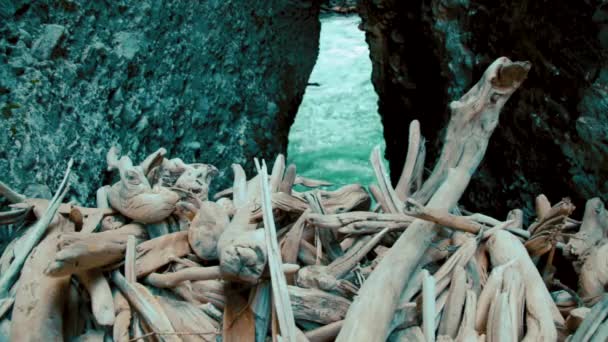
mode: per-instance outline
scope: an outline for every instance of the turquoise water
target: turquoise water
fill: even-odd
[[[367,185],[375,180],[369,160],[370,152],[374,146],[380,144],[384,152],[383,131],[377,109],[377,95],[374,90],[371,81],[372,68],[364,33],[357,28],[360,21],[359,16],[332,16],[321,18],[320,50],[317,62],[309,79],[309,83],[319,83],[319,86],[308,86],[294,123],[290,129],[288,151],[288,162],[296,164],[299,175],[327,180],[337,185],[356,183]]]

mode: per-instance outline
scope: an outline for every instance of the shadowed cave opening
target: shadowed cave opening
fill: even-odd
[[[296,165],[300,175],[330,181],[336,186],[354,183],[358,183],[366,186],[374,182],[374,174],[368,159],[373,146],[380,145],[383,152],[385,147],[381,119],[378,113],[378,96],[374,90],[371,80],[372,66],[369,56],[369,47],[365,40],[365,33],[358,28],[361,18],[357,15],[322,15],[320,19],[321,27],[318,58],[309,79],[309,84],[290,130],[288,140],[288,162]]]

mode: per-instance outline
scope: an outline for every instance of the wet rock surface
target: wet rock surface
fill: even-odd
[[[608,9],[598,1],[569,2],[565,1],[543,2],[516,1],[505,3],[483,0],[402,1],[390,0],[362,0],[359,6],[373,64],[373,83],[380,97],[379,104],[387,144],[386,157],[390,160],[393,179],[398,177],[406,153],[407,125],[413,119],[420,120],[424,135],[427,139],[427,165],[433,165],[448,116],[448,102],[457,98],[480,77],[482,72],[493,59],[502,56],[532,62],[533,67],[520,91],[513,96],[501,115],[499,126],[491,140],[486,157],[463,199],[463,204],[471,209],[502,214],[513,208],[522,207],[530,213],[533,196],[543,192],[553,201],[569,195],[581,209],[583,198],[599,196],[604,200],[608,200],[608,120],[606,52],[608,45]]]
[[[0,137],[0,172],[3,180],[22,192],[34,179],[39,188],[55,188],[68,159],[74,157],[76,179],[72,182],[73,194],[79,201],[90,201],[89,195],[102,183],[105,153],[114,144],[138,162],[146,155],[164,145],[169,153],[188,162],[200,161],[216,165],[221,173],[228,171],[232,162],[242,163],[251,170],[254,156],[269,158],[286,149],[288,131],[301,99],[318,52],[319,24],[318,20],[319,4],[315,1],[301,1],[297,6],[287,1],[244,2],[229,1],[179,2],[145,1],[85,2],[63,1],[0,1],[0,125],[3,133]],[[217,188],[228,184],[212,184]]]

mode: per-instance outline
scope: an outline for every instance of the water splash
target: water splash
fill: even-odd
[[[377,112],[377,104],[378,98],[371,82],[372,67],[364,33],[357,28],[360,20],[359,16],[330,16],[321,18],[320,54],[308,82],[320,85],[308,87],[289,135],[288,162],[296,164],[298,173],[305,176],[327,180],[337,185],[356,183],[367,185],[373,182],[375,178],[369,160],[370,152],[374,146],[380,144],[383,152],[385,147],[380,117]]]

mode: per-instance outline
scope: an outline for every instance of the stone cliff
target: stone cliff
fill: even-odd
[[[569,195],[581,209],[585,199],[600,195],[604,201],[608,200],[608,72],[605,62],[608,45],[608,7],[597,1],[559,1],[545,2],[521,0],[506,2],[483,0],[435,0],[427,1],[361,0],[359,8],[373,63],[373,83],[379,95],[379,110],[382,117],[387,145],[386,157],[390,161],[393,179],[398,177],[406,153],[407,125],[413,119],[418,119],[428,143],[427,165],[433,165],[448,116],[447,103],[463,94],[477,79],[492,60],[500,56],[532,61],[533,67],[523,86],[507,104],[482,165],[474,177],[463,203],[469,208],[501,214],[512,208],[523,207],[531,211],[534,196],[544,192],[552,202]]]
[[[3,133],[0,137],[0,178],[22,192],[29,183],[39,183],[38,189],[54,190],[69,158],[74,158],[76,178],[72,183],[74,197],[84,202],[102,182],[105,152],[115,144],[138,162],[148,153],[164,146],[170,156],[179,156],[187,162],[208,162],[229,173],[231,163],[238,162],[251,169],[253,157],[272,158],[286,148],[288,131],[297,110],[317,55],[320,26],[318,19],[319,2],[274,0],[259,2],[225,1],[88,1],[22,1],[0,0],[0,126]]]

